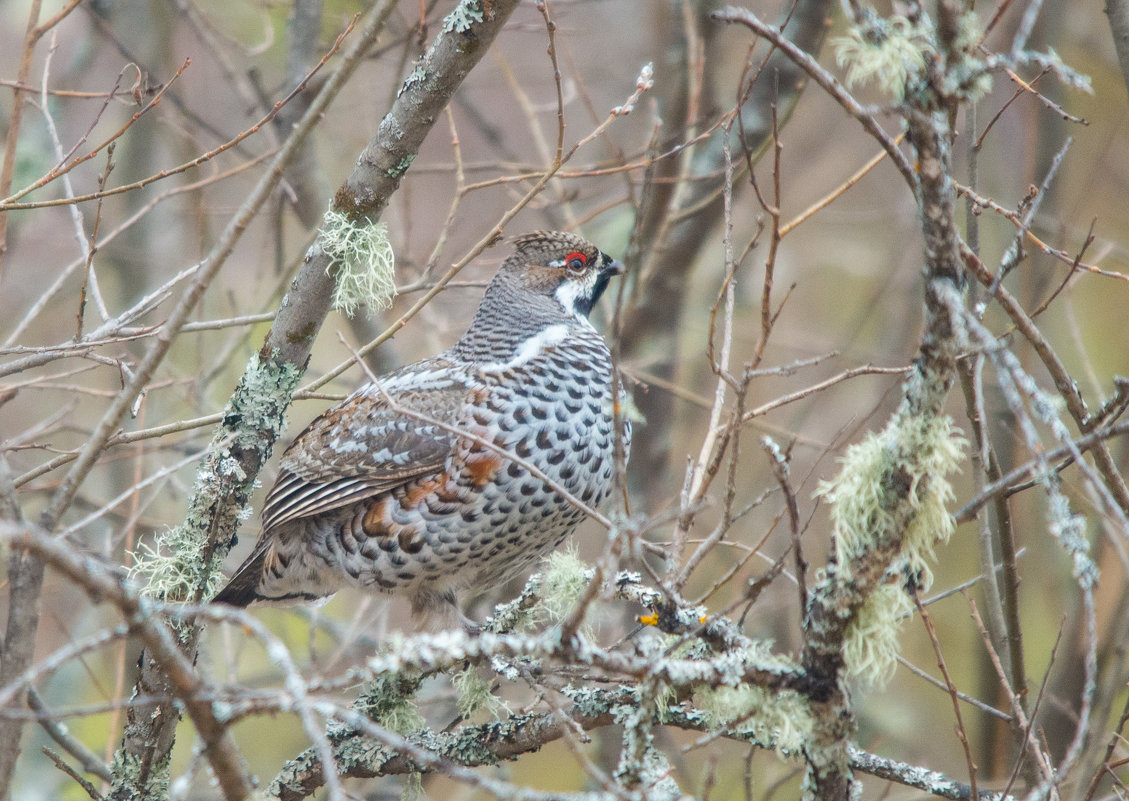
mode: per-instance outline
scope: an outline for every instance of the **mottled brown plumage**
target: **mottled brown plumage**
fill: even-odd
[[[559,232],[537,232],[514,239],[514,251],[489,285],[468,331],[446,352],[398,369],[365,386],[312,422],[284,453],[279,476],[264,505],[262,533],[252,553],[214,600],[240,606],[255,602],[292,602],[322,598],[349,584],[409,596],[416,610],[431,609],[465,591],[476,594],[508,578],[557,545],[584,519],[585,513],[545,482],[546,477],[592,508],[607,499],[613,483],[612,367],[607,347],[586,317],[621,265],[578,236]],[[621,432],[627,446],[631,430]]]

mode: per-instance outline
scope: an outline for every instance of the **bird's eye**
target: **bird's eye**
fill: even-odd
[[[576,252],[570,254],[566,257],[565,264],[568,270],[578,273],[582,272],[587,265],[587,258],[583,253]]]

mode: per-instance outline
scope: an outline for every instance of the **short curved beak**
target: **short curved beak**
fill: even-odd
[[[604,272],[610,275],[622,275],[625,271],[625,267],[623,263],[617,259],[611,259],[610,263],[604,268]]]

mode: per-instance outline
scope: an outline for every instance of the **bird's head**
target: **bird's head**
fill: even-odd
[[[501,273],[527,291],[554,298],[567,313],[585,319],[607,287],[610,277],[623,273],[623,265],[580,236],[565,232],[536,231],[513,238],[514,253],[504,261]]]

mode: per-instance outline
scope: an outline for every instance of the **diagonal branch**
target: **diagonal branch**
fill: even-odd
[[[241,510],[246,506],[258,474],[277,440],[293,391],[308,362],[311,347],[329,309],[335,278],[329,273],[330,257],[314,244],[281,304],[258,357],[252,360],[228,404],[222,424],[215,435],[210,455],[199,472],[183,530],[188,540],[205,544],[194,586],[182,588],[185,600],[202,600],[235,538]],[[474,22],[476,4],[464,1],[452,16],[404,87],[334,200],[333,207],[359,222],[377,221],[432,126],[464,78],[483,55],[517,4],[517,0],[498,0],[491,5],[492,15],[480,13]],[[113,798],[160,795],[179,716],[171,705],[156,703],[131,707],[122,751],[145,770],[133,776],[119,776]],[[395,3],[386,2],[374,7],[364,33],[321,93],[296,128],[307,132],[365,53]],[[168,697],[168,681],[162,661],[148,652],[142,656],[137,690],[148,697]],[[198,629],[181,634],[185,653],[195,652]],[[291,137],[286,146],[292,154],[300,143]]]

